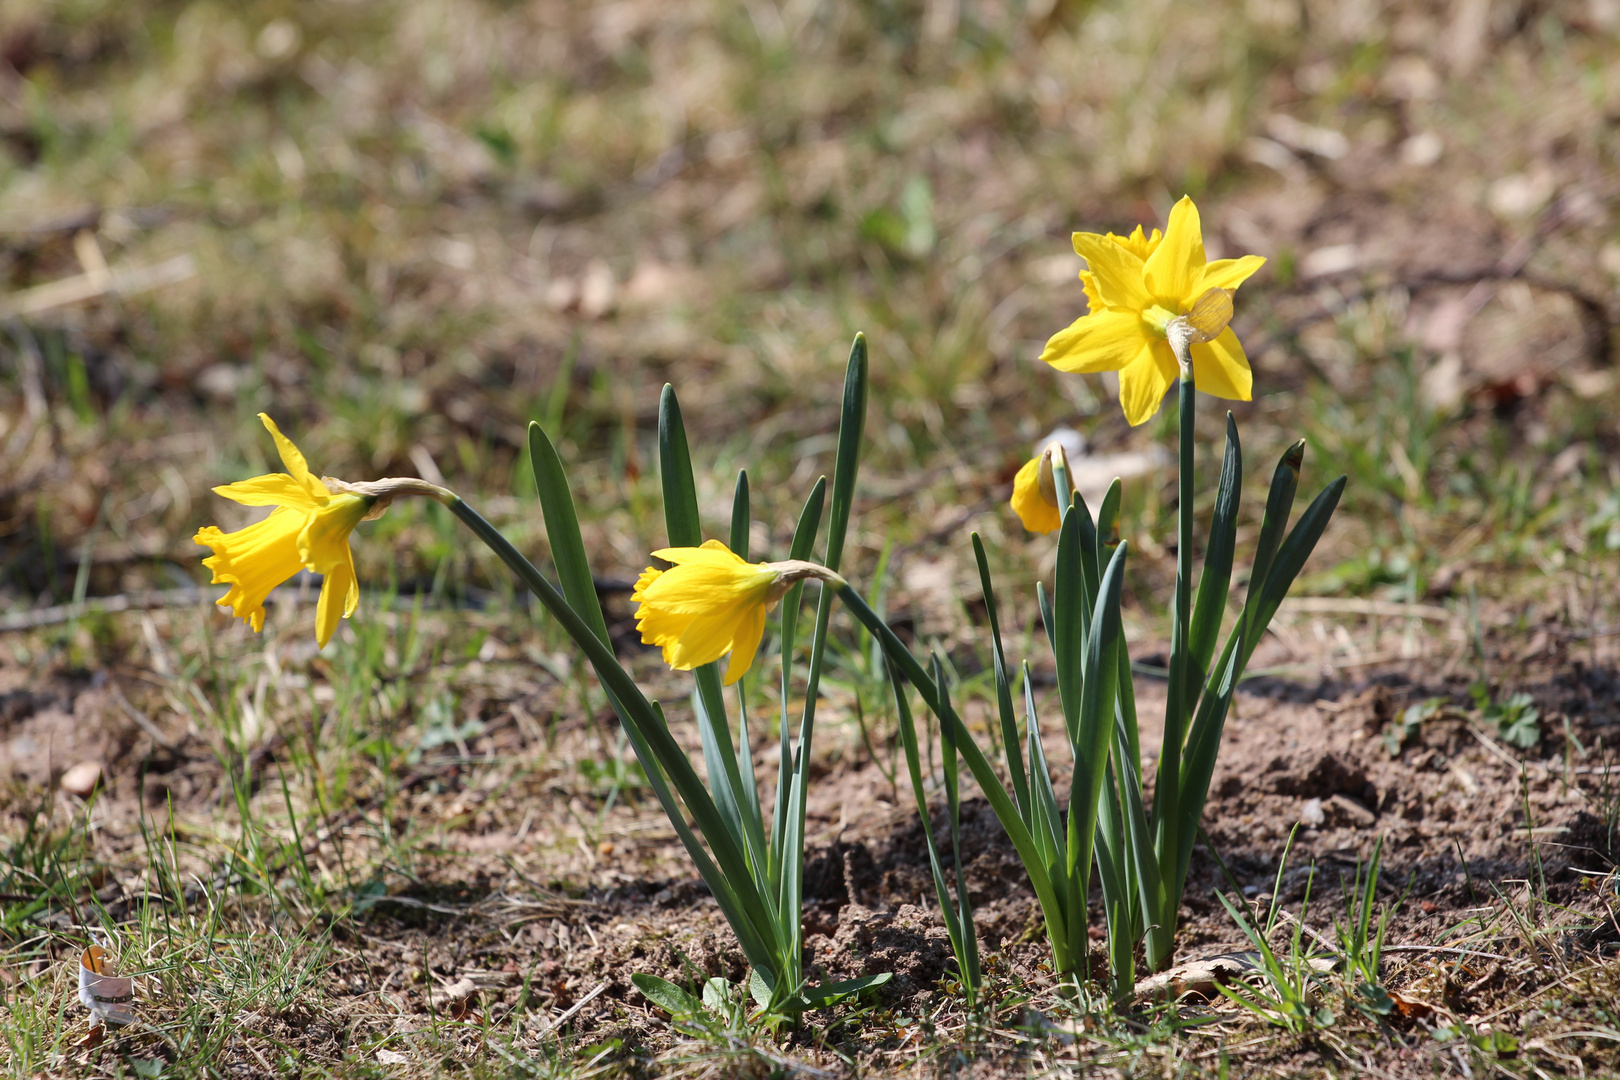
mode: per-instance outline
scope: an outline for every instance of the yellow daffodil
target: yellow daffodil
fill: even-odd
[[[752,565],[712,538],[699,547],[666,548],[652,552],[653,556],[676,565],[667,571],[648,567],[638,579],[632,598],[637,607],[637,627],[644,643],[661,646],[665,662],[676,670],[690,670],[731,654],[724,681],[731,686],[750,668],[763,636],[765,618],[793,582],[811,577],[838,584],[842,580],[827,568],[797,560]]]
[[[1221,398],[1250,400],[1253,377],[1242,346],[1226,323],[1230,318],[1230,293],[1266,262],[1258,255],[1207,262],[1197,209],[1189,197],[1183,197],[1172,210],[1166,230],[1145,235],[1140,225],[1129,235],[1074,233],[1073,245],[1089,266],[1080,276],[1091,311],[1049,339],[1041,359],[1066,372],[1119,371],[1121,405],[1129,423],[1137,426],[1152,417],[1179,373],[1178,361],[1167,334],[1173,320],[1189,320],[1194,332],[1186,337],[1196,388]],[[1228,294],[1224,303],[1210,293]]]
[[[1067,463],[1064,449],[1060,443],[1053,442],[1038,456],[1025,463],[1015,477],[1011,505],[1027,531],[1045,534],[1058,529],[1061,524],[1061,508],[1058,497],[1054,465],[1061,463],[1067,476]]]
[[[203,564],[213,570],[213,583],[227,583],[232,587],[216,604],[230,607],[236,616],[251,624],[255,632],[261,631],[265,615],[263,603],[272,589],[305,568],[325,576],[316,613],[316,637],[321,648],[331,639],[339,620],[355,612],[360,594],[347,538],[356,526],[372,512],[380,497],[332,480],[333,487],[312,475],[302,454],[265,413],[258,416],[275,441],[286,470],[214,488],[215,493],[245,505],[277,507],[266,519],[229,534],[211,525],[198,530],[194,540],[215,552]]]

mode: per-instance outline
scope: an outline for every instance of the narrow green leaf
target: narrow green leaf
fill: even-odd
[[[1193,610],[1190,630],[1187,699],[1189,706],[1195,705],[1204,685],[1225,612],[1235,551],[1235,542],[1242,483],[1242,461],[1238,431],[1232,414],[1228,411],[1226,443],[1210,534]]]
[[[1051,777],[1051,772],[1040,736],[1040,730],[1029,666],[1026,662],[1023,666],[1023,685],[1026,714],[1027,744],[1034,824],[1032,831],[1044,857],[1045,865],[1055,881],[1062,880],[1067,859],[1063,823]]]
[[[1082,927],[1101,796],[1108,762],[1108,746],[1114,727],[1117,687],[1119,675],[1120,603],[1128,544],[1121,542],[1101,579],[1090,639],[1087,643],[1087,677],[1081,698],[1075,744],[1075,766],[1068,809],[1069,829],[1068,867],[1071,891],[1071,908],[1078,906],[1075,928]]]
[[[1050,648],[1056,653],[1056,623],[1051,600],[1043,582],[1037,580],[1036,585],[1037,600],[1043,628],[1045,631]]]
[[[1101,568],[1105,553],[1110,556],[1120,542],[1119,523],[1118,519],[1122,500],[1122,481],[1116,477],[1110,484],[1099,507],[1096,522],[1096,527],[1098,538],[1099,564]]]
[[[953,725],[941,724],[942,756],[948,818],[961,919],[969,931],[964,938],[966,949],[966,963],[962,972],[965,982],[976,990],[980,976],[976,937],[972,930],[972,910],[961,856],[960,805],[958,774],[957,732]],[[934,681],[940,692],[942,703],[947,711],[952,711],[944,668],[936,653],[931,658]]]
[[[1305,444],[1302,438],[1286,450],[1276,466],[1270,486],[1253,564],[1249,576],[1248,592],[1251,596],[1260,594],[1270,574],[1272,561],[1282,540],[1299,482]]]
[[[678,400],[673,386],[666,383],[661,394],[658,432],[660,473],[668,538],[671,547],[697,547],[704,541],[699,515],[689,450]]]
[[[751,849],[751,856],[758,855],[754,860],[756,880],[768,894],[773,879],[770,871],[769,852],[764,843],[764,828],[756,775],[752,759],[748,726],[747,675],[736,683],[739,723],[736,757],[741,783],[743,811],[748,821],[748,833],[760,847],[756,850]],[[731,550],[746,561],[749,557],[749,536],[751,521],[749,482],[746,470],[739,470],[735,489],[730,532]]]
[[[1081,512],[1072,506],[1064,514],[1057,548],[1054,604],[1053,609],[1056,619],[1054,638],[1054,654],[1059,695],[1069,741],[1073,745],[1079,738],[1080,709],[1085,685],[1092,673],[1084,667],[1089,626],[1085,622],[1085,592],[1081,548]]]
[[[882,972],[858,978],[816,986],[807,986],[803,992],[804,998],[810,1008],[819,1008],[830,1007],[841,1003],[865,990],[886,984],[892,977],[893,972]]]
[[[729,536],[729,546],[732,551],[745,561],[749,559],[750,531],[751,518],[749,481],[746,470],[739,470],[735,488]]]
[[[693,673],[697,688],[697,717],[704,739],[713,743],[712,751],[704,750],[715,802],[739,848],[759,850],[759,865],[763,867],[764,835],[750,836],[753,831],[745,821],[743,784],[729,727],[718,661],[700,666]],[[696,547],[704,543],[690,455],[677,395],[671,385],[666,384],[661,395],[659,421],[659,460],[667,532],[672,547]]]
[[[1017,804],[1027,826],[1031,823],[1029,786],[1024,766],[1010,686],[1009,668],[1001,636],[996,602],[985,550],[978,534],[974,532],[971,537],[990,625],[998,709],[1007,766]]]
[[[1244,660],[1251,653],[1324,532],[1336,508],[1348,480],[1342,475],[1323,490],[1313,501],[1280,547],[1263,589],[1255,618],[1249,621]]]
[[[1098,555],[1098,532],[1088,507],[1082,495],[1077,491],[1072,494],[1071,510],[1077,517],[1082,576],[1084,583],[1084,598],[1082,609],[1088,615],[1094,604],[1101,573],[1101,566]],[[1089,623],[1084,626],[1089,632]]]
[[[867,384],[868,355],[865,334],[856,333],[847,366],[841,414],[837,455],[835,462],[827,552],[825,565],[832,570],[839,569],[854,497],[854,489],[863,434]]]
[[[1051,785],[1051,768],[1047,763],[1047,752],[1040,742],[1040,718],[1035,710],[1035,688],[1029,674],[1029,664],[1024,663],[1024,713],[1025,749],[1029,752],[1030,815],[1034,821],[1029,827],[1053,876],[1058,876],[1059,870],[1066,862],[1063,851],[1063,814],[1058,814],[1058,793]]]
[[[546,527],[548,541],[566,600],[603,644],[612,646],[583,543],[571,491],[561,462],[552,443],[538,423],[531,422],[528,429],[528,441],[533,473]]]

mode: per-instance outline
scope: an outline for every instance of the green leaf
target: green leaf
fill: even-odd
[[[1305,442],[1302,438],[1285,451],[1275,469],[1269,490],[1253,564],[1250,572],[1248,589],[1250,598],[1260,593],[1269,578],[1273,559],[1283,536],[1300,478]],[[1246,600],[1246,606],[1253,600]]]
[[[695,547],[702,545],[703,537],[688,446],[682,417],[676,394],[672,385],[666,383],[661,394],[658,432],[660,475],[669,545],[673,547]]]
[[[705,1010],[702,1002],[671,982],[653,975],[642,973],[633,973],[630,980],[644,996],[675,1018],[702,1017]]]
[[[1242,483],[1241,450],[1237,428],[1232,414],[1228,411],[1226,443],[1210,534],[1191,619],[1189,650],[1187,702],[1189,709],[1196,704],[1206,678],[1225,611],[1235,550],[1235,541]]]
[[[694,700],[715,802],[737,847],[751,852],[749,865],[764,869],[762,828],[745,818],[743,784],[729,728],[718,662],[701,665],[693,673],[697,688]],[[703,541],[690,455],[677,396],[672,386],[666,383],[661,396],[659,422],[659,459],[667,532],[672,547],[698,547]]]
[[[1001,636],[995,596],[985,551],[978,533],[973,532],[971,539],[980,576],[983,595],[990,624],[998,710],[1008,771],[1012,782],[1015,799],[1027,826],[1031,822],[1029,785],[1024,766],[1010,686],[1009,670]]]
[[[1087,650],[1087,677],[1082,690],[1074,748],[1075,762],[1068,813],[1068,863],[1072,925],[1083,938],[1085,914],[1084,910],[1101,799],[1107,769],[1109,743],[1114,728],[1121,633],[1120,602],[1128,544],[1121,541],[1101,579]]]
[[[736,481],[729,537],[729,548],[743,560],[749,559],[750,527],[750,494],[747,470],[740,470]]]
[[[570,489],[562,464],[551,442],[539,424],[531,421],[527,432],[532,469],[546,527],[549,544],[565,598],[603,644],[612,646],[584,546]]]
[[[967,970],[967,949],[962,921],[950,894],[933,836],[914,720],[907,697],[905,681],[893,663],[885,663],[897,708],[897,728],[916,805],[921,823],[937,898],[953,949],[963,970]],[[970,921],[966,931],[973,932]]]
[[[447,504],[449,509],[496,553],[537,597],[593,665],[664,811],[735,933],[751,963],[771,969],[779,962],[770,911],[749,875],[746,858],[683,750],[670,734],[661,709],[647,699],[617,659],[609,645],[599,638],[559,591],[505,537],[465,501],[457,498]],[[686,816],[670,789],[672,783],[714,854],[713,860],[686,821]]]
[[[886,984],[893,977],[893,972],[884,972],[849,980],[815,986],[807,986],[802,994],[809,1007],[818,1008],[835,1006],[857,995],[862,991]]]
[[[852,508],[863,434],[867,384],[868,355],[865,335],[857,333],[853,341],[847,367],[841,413],[837,454],[834,468],[829,532],[825,566],[836,571],[839,567]]]
[[[1054,637],[1054,655],[1059,696],[1069,740],[1072,745],[1079,739],[1080,709],[1086,683],[1092,672],[1086,668],[1086,649],[1090,628],[1086,605],[1081,545],[1083,528],[1080,508],[1071,506],[1063,516],[1056,556],[1056,572],[1053,611],[1056,618]]]
[[[773,985],[761,972],[758,968],[751,968],[749,973],[748,984],[749,993],[753,1000],[762,1008],[770,1008],[773,994]]]

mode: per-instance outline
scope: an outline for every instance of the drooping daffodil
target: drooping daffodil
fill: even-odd
[[[1074,249],[1089,265],[1080,275],[1090,312],[1050,338],[1040,359],[1065,372],[1119,371],[1120,401],[1129,424],[1138,425],[1152,417],[1181,371],[1171,337],[1181,329],[1196,388],[1221,398],[1251,400],[1252,374],[1246,354],[1230,326],[1230,294],[1266,262],[1258,255],[1207,262],[1198,212],[1190,197],[1183,197],[1172,209],[1166,230],[1145,235],[1140,225],[1130,235],[1073,233]]]
[[[1015,477],[1011,505],[1025,528],[1031,532],[1046,534],[1060,528],[1062,507],[1068,503],[1066,497],[1060,505],[1054,466],[1061,465],[1063,474],[1067,478],[1067,460],[1063,445],[1055,441],[1046,446],[1041,454],[1025,463]]]
[[[666,664],[677,670],[690,670],[731,654],[723,682],[734,684],[751,666],[763,636],[766,616],[793,582],[813,577],[835,585],[843,584],[837,573],[816,564],[797,560],[751,564],[720,542],[711,538],[699,547],[664,548],[651,553],[654,557],[676,565],[666,571],[648,567],[638,579],[632,597],[643,642],[661,647]]]
[[[328,477],[316,478],[303,456],[266,413],[257,414],[274,440],[286,470],[214,488],[215,493],[247,506],[275,506],[269,517],[229,534],[212,525],[199,529],[193,540],[214,551],[203,563],[213,571],[212,584],[227,583],[231,588],[217,601],[260,632],[265,619],[264,601],[274,588],[304,569],[324,576],[316,613],[316,638],[321,648],[329,642],[340,620],[353,614],[359,603],[359,590],[348,537],[360,522],[380,515],[396,495],[420,494],[441,499],[452,496],[449,491],[415,478],[397,478],[354,484]]]

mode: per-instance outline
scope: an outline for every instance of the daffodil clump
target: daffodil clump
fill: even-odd
[[[947,810],[957,862],[955,898],[930,830],[923,830],[936,890],[970,1008],[977,999],[980,970],[969,895],[961,887],[958,763],[965,762],[1017,850],[1041,905],[1058,976],[1076,981],[1088,970],[1087,899],[1093,862],[1102,881],[1113,989],[1122,1000],[1130,993],[1137,950],[1157,969],[1171,958],[1180,899],[1230,700],[1250,655],[1329,520],[1344,483],[1340,477],[1288,528],[1304,442],[1285,452],[1272,480],[1244,602],[1222,650],[1243,472],[1236,427],[1229,413],[1219,487],[1194,595],[1194,390],[1243,401],[1253,393],[1249,363],[1231,327],[1234,291],[1264,264],[1259,256],[1207,261],[1197,211],[1186,197],[1174,206],[1165,232],[1075,233],[1089,313],[1052,337],[1040,358],[1064,372],[1117,371],[1125,419],[1138,426],[1154,414],[1172,383],[1179,386],[1178,534],[1167,701],[1158,770],[1148,798],[1120,606],[1129,542],[1119,539],[1120,480],[1094,509],[1075,491],[1064,450],[1055,442],[1018,470],[1011,506],[1030,532],[1057,533],[1054,587],[1036,590],[1054,656],[1064,736],[1074,765],[1066,801],[1054,790],[1026,660],[1023,717],[1014,709],[1014,665],[1005,652],[984,544],[972,537],[988,614],[1003,767],[993,766],[952,704],[947,668],[937,656],[921,662],[839,572],[853,505],[867,393],[867,350],[858,334],[847,367],[835,470],[808,493],[785,560],[749,561],[750,500],[747,472],[739,474],[727,542],[704,538],[684,427],[673,387],[664,388],[659,421],[659,468],[668,541],[637,579],[632,597],[640,638],[692,679],[691,707],[702,741],[702,777],[672,734],[661,704],[649,698],[613,652],[562,461],[539,424],[529,426],[529,451],[557,585],[454,492],[409,477],[357,483],[314,476],[299,450],[261,413],[287,470],[214,489],[241,504],[275,507],[267,518],[230,534],[208,526],[196,533],[216,582],[231,586],[218,602],[261,631],[269,592],[304,568],[324,576],[314,630],[323,648],[360,601],[349,541],[356,526],[403,494],[425,495],[445,504],[535,594],[593,667],[659,802],[750,960],[750,994],[771,1023],[849,998],[889,974],[817,987],[805,978],[800,914],[809,765],[834,601],[843,605],[880,643],[914,795],[926,819],[933,761],[923,761],[912,715],[913,694],[939,720]],[[746,674],[759,667],[771,613],[779,608],[775,646],[782,746],[772,815],[765,815],[753,764]],[[680,988],[640,974],[635,983],[654,1001],[682,1001]],[[799,622],[807,586],[818,596],[805,666]],[[728,719],[727,687],[736,693],[738,723]]]
[[[1247,356],[1231,327],[1236,289],[1265,264],[1260,256],[1207,260],[1197,208],[1185,197],[1172,208],[1165,232],[1137,227],[1128,235],[1075,232],[1074,249],[1087,263],[1079,275],[1090,311],[1048,340],[1040,359],[1065,373],[1117,372],[1122,412],[1133,427],[1154,416],[1171,386],[1179,386],[1176,572],[1166,706],[1158,767],[1151,790],[1145,781],[1127,650],[1119,633],[1118,594],[1127,544],[1118,539],[1120,482],[1117,478],[1098,507],[1089,507],[1069,485],[1069,463],[1056,442],[1021,467],[1014,481],[1010,506],[1028,532],[1059,532],[1055,589],[1039,598],[1057,661],[1059,696],[1075,768],[1063,827],[1039,742],[1032,697],[1026,697],[1027,762],[1023,753],[1003,668],[992,590],[982,553],[980,566],[995,644],[1009,793],[984,756],[965,743],[962,753],[1023,858],[1041,902],[1058,971],[1077,972],[1085,963],[1085,902],[1093,859],[1102,881],[1113,989],[1122,999],[1131,993],[1138,947],[1152,969],[1164,968],[1173,955],[1179,905],[1232,694],[1258,640],[1327,524],[1344,485],[1342,477],[1320,494],[1290,531],[1285,528],[1298,483],[1304,441],[1288,448],[1273,477],[1244,606],[1218,654],[1232,573],[1242,469],[1237,427],[1229,413],[1218,492],[1195,594],[1195,392],[1250,401],[1254,383]],[[937,704],[946,727],[957,723],[942,693]]]

